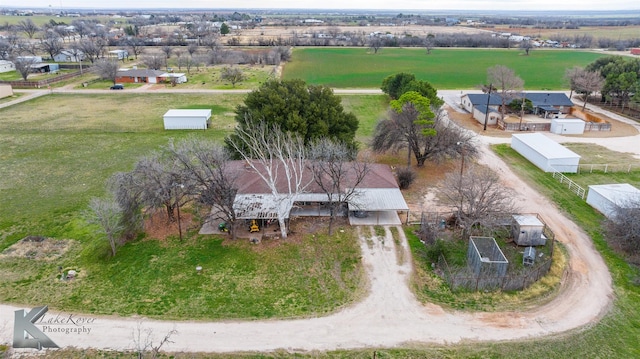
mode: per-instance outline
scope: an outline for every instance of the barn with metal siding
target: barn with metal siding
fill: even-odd
[[[532,133],[528,134],[512,134],[511,147],[538,167],[546,172],[552,172],[577,173],[579,164],[580,156],[572,151],[540,133]]]
[[[209,121],[211,117],[211,109],[171,109],[164,114],[164,127],[166,130],[187,129],[198,129],[203,130],[207,129]]]
[[[562,135],[577,134],[583,134],[585,127],[585,121],[580,119],[558,118],[554,118],[551,122],[551,126],[550,131],[553,133]]]
[[[640,200],[640,190],[630,184],[625,183],[621,184],[590,185],[589,188],[586,202],[606,216],[608,218],[612,218],[618,208],[630,208],[639,204]]]

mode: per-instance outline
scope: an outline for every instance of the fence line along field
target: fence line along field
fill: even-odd
[[[414,73],[418,79],[426,80],[439,89],[463,89],[474,88],[486,82],[488,68],[497,64],[504,65],[514,70],[516,74],[524,79],[526,90],[560,90],[568,87],[563,78],[566,69],[576,66],[585,66],[604,55],[590,52],[563,50],[533,50],[527,57],[521,49],[433,49],[430,55],[423,48],[382,48],[376,55],[364,48],[298,48],[293,51],[292,61],[286,64],[283,71],[283,79],[301,78],[312,84],[322,84],[340,88],[378,88],[385,77],[400,72]]]

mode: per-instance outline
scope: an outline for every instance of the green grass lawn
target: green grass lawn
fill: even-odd
[[[418,79],[427,81],[439,89],[475,88],[480,84],[486,83],[486,68],[499,64],[512,68],[525,82],[525,87],[530,90],[556,90],[568,88],[562,81],[566,69],[575,66],[585,66],[601,56],[600,54],[578,51],[546,50],[532,51],[528,57],[520,49],[436,49],[428,56],[424,49],[408,48],[384,48],[377,54],[369,53],[366,48],[298,48],[293,51],[292,60],[284,66],[283,79],[301,78],[311,84],[322,84],[340,88],[379,88],[384,77],[400,72],[414,73]]]
[[[0,110],[0,171],[0,199],[4,204],[0,224],[0,251],[30,234],[74,241],[71,251],[60,259],[49,262],[26,259],[0,259],[0,301],[18,303],[45,303],[62,310],[98,313],[198,319],[290,317],[324,314],[352,301],[360,295],[363,278],[358,244],[350,231],[328,238],[317,234],[312,243],[286,242],[277,248],[261,252],[244,241],[223,243],[221,239],[197,236],[196,229],[191,229],[183,245],[174,236],[162,242],[143,239],[124,245],[115,258],[109,258],[107,242],[95,235],[84,219],[90,197],[105,196],[105,180],[118,171],[129,171],[137,159],[167,144],[170,138],[178,140],[192,136],[221,140],[235,125],[233,110],[245,95],[195,94],[136,94],[120,92],[100,95],[48,95]],[[206,131],[164,131],[161,116],[169,108],[211,108],[213,113],[213,128]],[[58,266],[80,269],[81,278],[75,283],[63,283],[57,280]],[[195,265],[202,265],[206,270],[199,276],[195,276]]]

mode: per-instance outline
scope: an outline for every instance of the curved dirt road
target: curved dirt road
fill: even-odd
[[[462,341],[490,341],[529,338],[563,332],[592,323],[605,314],[612,302],[613,295],[611,279],[607,267],[586,234],[557,210],[555,206],[524,183],[483,143],[481,161],[498,171],[506,184],[516,189],[521,198],[524,212],[538,212],[569,251],[569,267],[560,291],[555,298],[543,306],[522,312],[471,313],[446,311],[434,304],[421,305],[407,286],[411,270],[409,263],[399,263],[389,229],[384,240],[374,238],[371,248],[361,235],[363,262],[369,276],[370,293],[363,301],[329,316],[311,319],[213,322],[172,322],[131,318],[99,317],[87,326],[92,332],[83,334],[49,333],[49,337],[60,346],[90,347],[109,349],[135,349],[134,334],[138,327],[151,332],[155,344],[172,328],[178,331],[162,349],[169,351],[230,352],[235,351],[269,351],[280,349],[300,351],[371,347],[393,347],[408,342],[437,343],[456,343]],[[0,341],[11,342],[14,310],[23,309],[0,304],[0,328],[3,334]],[[408,258],[407,242],[400,229],[403,257]]]

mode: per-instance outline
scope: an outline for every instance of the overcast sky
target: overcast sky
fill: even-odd
[[[348,0],[243,0],[107,0],[0,0],[0,7],[34,7],[58,9],[65,8],[127,9],[132,8],[227,8],[242,9],[246,8],[261,9],[269,8],[302,9],[380,9],[403,10],[410,9],[427,11],[432,10],[536,10],[544,11],[555,10],[640,10],[640,1],[634,0],[479,0]]]

